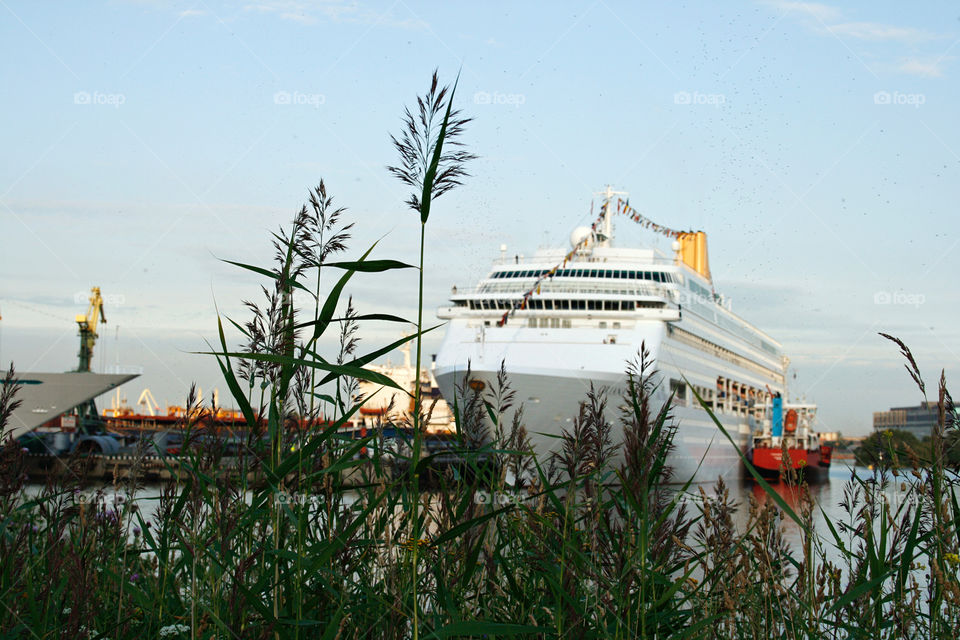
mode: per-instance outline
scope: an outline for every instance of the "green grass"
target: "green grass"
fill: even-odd
[[[723,485],[691,502],[665,465],[674,430],[669,406],[653,406],[654,373],[643,351],[630,369],[626,411],[611,411],[603,390],[591,390],[555,458],[537,461],[529,455],[521,407],[515,407],[507,373],[482,393],[464,387],[457,396],[458,444],[465,463],[439,471],[431,491],[420,486],[431,459],[420,459],[421,437],[416,438],[405,465],[387,465],[378,429],[362,440],[343,440],[337,433],[356,414],[355,379],[393,384],[363,367],[398,343],[361,353],[358,328],[370,322],[406,322],[397,317],[360,314],[342,297],[352,277],[368,277],[410,265],[374,257],[373,246],[354,260],[334,259],[347,251],[348,228],[322,183],[288,229],[275,235],[276,261],[267,267],[234,263],[266,280],[264,302],[250,305],[251,321],[225,320],[244,335],[245,346],[230,348],[220,320],[217,344],[210,349],[249,425],[241,462],[252,481],[222,474],[223,443],[195,438],[206,429],[197,411],[183,425],[196,445],[185,447],[181,480],[164,487],[148,520],[139,507],[136,477],[110,490],[126,499],[112,507],[83,493],[83,459],[66,460],[74,472],[30,498],[25,490],[22,450],[11,441],[0,449],[0,634],[7,638],[351,638],[540,637],[563,638],[955,638],[960,621],[956,479],[941,452],[956,427],[944,380],[940,386],[941,419],[925,467],[877,467],[870,482],[851,477],[843,507],[847,516],[818,534],[811,527],[817,508],[802,484],[795,509],[764,484],[770,499],[736,506]],[[453,95],[433,82],[428,93],[440,126],[421,145],[418,207],[436,197],[436,176],[469,158],[445,155],[436,143],[447,135]],[[802,530],[800,544],[791,549],[781,532],[783,518],[793,519]],[[333,359],[319,354],[321,340],[338,331],[341,348]],[[418,396],[412,426],[420,433],[428,409]],[[612,421],[622,422],[625,443],[611,443]],[[4,384],[0,422],[15,399]],[[892,505],[887,490],[891,481],[906,498]],[[745,525],[735,526],[734,509],[748,509]],[[496,418],[493,441],[483,438],[490,417]],[[508,485],[508,476],[530,478],[521,488]],[[513,495],[509,502],[477,499],[487,495]],[[376,452],[371,462],[357,454],[362,446]],[[346,487],[346,480],[360,475],[361,487]]]

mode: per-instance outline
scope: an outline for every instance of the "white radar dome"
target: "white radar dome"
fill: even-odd
[[[592,230],[588,227],[578,227],[571,232],[570,241],[572,247],[575,247],[579,245],[592,235]]]

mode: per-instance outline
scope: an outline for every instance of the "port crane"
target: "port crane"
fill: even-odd
[[[93,286],[88,299],[88,308],[86,314],[78,314],[75,318],[78,325],[80,341],[80,349],[78,353],[78,366],[76,371],[82,373],[90,373],[93,360],[93,352],[98,336],[97,330],[99,324],[107,322],[103,306],[103,300],[99,286]],[[98,411],[93,398],[75,408],[81,433],[100,434],[105,432],[105,425]]]
[[[78,314],[75,318],[79,328],[80,346],[78,367],[77,372],[90,372],[94,346],[98,337],[97,329],[99,321],[106,324],[107,320],[103,309],[103,301],[99,287],[92,287],[87,314]]]
[[[160,414],[160,408],[149,388],[144,388],[139,397],[137,403],[138,406],[146,406],[146,412],[151,416],[155,416]]]

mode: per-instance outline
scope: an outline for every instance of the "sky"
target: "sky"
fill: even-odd
[[[0,148],[0,360],[24,371],[62,371],[77,366],[76,314],[85,312],[87,291],[99,285],[107,302],[94,367],[141,367],[144,374],[123,390],[132,404],[146,386],[161,403],[181,404],[191,383],[226,390],[213,359],[197,353],[216,337],[217,314],[246,322],[242,300],[256,300],[263,280],[222,260],[270,265],[272,233],[289,222],[321,178],[355,227],[346,258],[356,258],[378,240],[373,256],[416,263],[420,221],[404,204],[409,191],[385,170],[397,160],[389,136],[400,132],[403,109],[427,89],[434,68],[448,84],[460,74],[455,103],[471,119],[462,140],[477,157],[463,186],[437,199],[426,232],[425,319],[431,323],[453,286],[470,286],[483,277],[503,243],[515,254],[567,243],[571,229],[591,221],[591,199],[607,184],[630,193],[630,205],[662,225],[707,231],[715,289],[733,300],[733,310],[780,341],[792,362],[791,393],[820,404],[820,429],[855,435],[869,432],[873,412],[922,401],[895,346],[877,333],[896,334],[913,350],[933,400],[941,369],[949,382],[958,371],[960,301],[954,281],[960,261],[955,211],[960,180],[960,132],[955,119],[960,95],[960,11],[954,2],[667,2],[354,2],[342,0],[27,2],[0,0]],[[358,310],[416,317],[416,271],[409,270],[384,277],[356,276],[349,291]],[[622,219],[615,225],[619,245],[668,247],[665,240]],[[371,350],[400,337],[400,326],[365,326],[362,346]],[[439,347],[442,328],[426,338],[427,354]]]

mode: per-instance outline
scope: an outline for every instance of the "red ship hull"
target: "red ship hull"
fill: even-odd
[[[786,452],[789,462],[789,468],[802,473],[825,471],[829,468],[832,456],[832,448],[828,446],[820,446],[819,448],[808,450],[796,448],[788,448]],[[768,447],[758,447],[751,451],[751,461],[755,468],[763,475],[767,477],[779,477],[783,469],[788,468],[784,456],[784,449]]]

